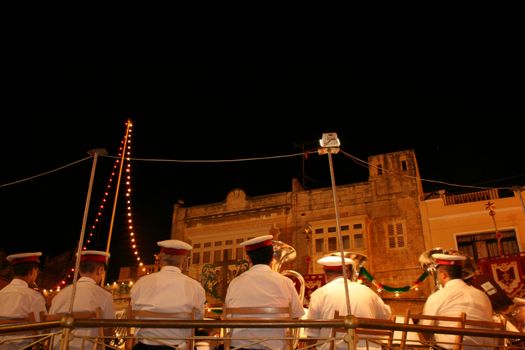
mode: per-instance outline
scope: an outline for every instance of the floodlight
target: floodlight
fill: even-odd
[[[322,134],[322,138],[323,139],[319,140],[321,147],[338,147],[340,146],[340,142],[338,138],[336,133],[324,133]]]

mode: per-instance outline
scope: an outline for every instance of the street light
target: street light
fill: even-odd
[[[336,133],[323,133],[321,140],[319,140],[321,147],[318,151],[320,155],[324,154],[328,155],[331,179],[332,190],[334,205],[336,220],[336,231],[337,233],[340,251],[340,255],[343,268],[343,274],[346,300],[347,314],[350,315],[351,311],[349,299],[349,293],[347,281],[348,280],[343,243],[340,227],[339,212],[334,173],[332,159],[332,154],[337,154],[339,151],[340,142]]]

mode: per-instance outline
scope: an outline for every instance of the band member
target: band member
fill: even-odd
[[[444,287],[435,292],[428,297],[423,309],[423,314],[427,315],[448,316],[457,316],[465,312],[468,319],[486,321],[492,321],[493,310],[491,302],[488,296],[482,291],[472,286],[467,285],[462,278],[462,264],[466,259],[464,255],[438,253],[432,255],[436,265],[437,281]],[[468,336],[464,336],[463,341],[464,349],[493,349],[494,343],[494,339]],[[453,344],[445,344],[454,342],[455,335],[435,333],[435,341],[444,348],[452,350]],[[441,323],[436,326],[450,326],[449,324]],[[430,324],[429,322],[422,320],[421,324]]]
[[[110,255],[103,251],[91,250],[81,251],[79,270],[80,277],[76,283],[76,290],[74,295],[73,312],[90,311],[95,311],[98,306],[102,311],[102,318],[107,319],[111,319],[115,318],[115,311],[113,303],[113,298],[111,293],[99,285],[103,278],[107,267],[107,260]],[[71,284],[60,291],[52,300],[49,312],[51,314],[70,313],[71,298],[73,297],[73,285]],[[94,343],[86,340],[84,346],[82,345],[83,341],[82,337],[97,337],[97,328],[84,328],[82,329],[77,329],[72,332],[74,336],[70,338],[69,349],[78,349],[92,347]],[[104,333],[107,337],[113,334],[111,329],[105,329]],[[58,349],[60,345],[58,340],[55,340],[54,349]]]
[[[25,318],[32,312],[36,321],[40,321],[40,312],[47,314],[44,297],[38,292],[28,286],[34,285],[38,274],[40,265],[39,258],[42,254],[41,252],[32,252],[30,253],[22,253],[10,255],[6,257],[9,263],[14,277],[10,283],[0,290],[0,317],[9,318]],[[31,343],[34,339],[28,339],[17,341],[8,341],[6,337],[0,337],[0,349],[4,350],[19,349]],[[19,337],[24,336],[21,334],[16,336]]]
[[[327,283],[313,292],[311,296],[307,315],[306,319],[333,319],[336,309],[340,315],[347,315],[347,304],[343,271],[342,260],[340,256],[325,256],[317,261],[318,264],[322,265],[326,278]],[[350,296],[349,301],[351,314],[358,317],[382,319],[389,319],[391,316],[391,310],[390,306],[386,305],[378,295],[368,287],[353,281],[347,279],[348,291]],[[308,328],[306,336],[314,338],[329,338],[331,333],[331,328]],[[357,345],[357,349],[381,349],[380,345],[369,342],[367,345],[365,340],[360,340]],[[348,344],[341,339],[335,342],[336,349],[348,349]],[[351,259],[345,258],[345,264],[349,277],[352,273]],[[319,346],[316,349],[329,349],[329,341]]]
[[[159,255],[159,260],[161,268],[158,272],[143,276],[135,283],[130,292],[132,309],[171,313],[182,312],[190,313],[196,311],[195,318],[200,319],[204,318],[205,298],[205,291],[201,284],[183,273],[188,262],[188,257],[193,247],[185,242],[178,240],[165,240],[157,243],[161,248]],[[191,336],[191,329],[159,328],[143,328],[135,332],[140,341],[133,347],[134,350],[151,349],[186,349],[186,343],[184,339]]]
[[[272,270],[270,266],[273,256],[272,235],[264,235],[242,242],[240,245],[245,247],[251,266],[248,270],[232,280],[228,287],[225,299],[225,307],[284,307],[291,306],[291,318],[298,319],[305,313],[292,280],[276,271]],[[284,340],[273,339],[255,344],[257,339],[272,338],[284,338],[284,329],[276,328],[233,328],[231,345],[236,348],[253,349],[269,349],[278,350],[285,349],[286,344]]]

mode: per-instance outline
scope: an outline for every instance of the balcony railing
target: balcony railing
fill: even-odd
[[[120,329],[143,328],[179,328],[183,329],[194,328],[202,328],[212,330],[220,330],[228,328],[320,328],[346,328],[349,336],[355,336],[355,328],[380,329],[387,329],[399,332],[420,332],[468,335],[472,336],[509,339],[509,345],[513,339],[518,341],[521,337],[525,337],[525,333],[508,331],[498,331],[486,329],[470,328],[466,329],[449,327],[424,326],[367,319],[350,316],[344,319],[324,320],[302,320],[292,321],[252,320],[248,321],[222,320],[173,320],[145,319],[141,320],[115,319],[75,319],[71,316],[66,316],[61,321],[39,322],[23,325],[14,325],[0,326],[0,344],[7,343],[12,340],[5,340],[4,336],[15,331],[42,331],[40,335],[22,337],[17,338],[34,338],[33,345],[37,343],[44,343],[49,340],[51,336],[61,336],[62,331],[55,333],[51,332],[52,329],[61,328],[64,332],[63,345],[62,349],[68,349],[67,341],[71,334],[71,330],[75,328],[92,328],[99,327]],[[220,336],[194,336],[195,341],[205,341],[212,344],[218,344],[224,339]],[[122,342],[114,343],[118,345],[105,345],[111,349],[125,349],[125,342],[133,336],[121,335]],[[400,346],[400,337],[394,336],[394,349],[411,349],[415,347],[414,342],[410,343],[405,346]],[[297,349],[311,349],[314,345],[307,345],[301,340]],[[312,339],[319,345],[332,339]],[[511,349],[525,349],[525,347],[515,344]],[[348,349],[353,349],[353,345],[348,344]],[[431,344],[425,343],[426,349]],[[111,338],[106,338],[108,344]],[[210,349],[215,348],[211,345]]]

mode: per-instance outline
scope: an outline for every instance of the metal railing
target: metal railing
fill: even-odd
[[[109,328],[179,328],[183,329],[194,328],[201,328],[213,330],[231,328],[346,328],[350,336],[355,336],[355,329],[360,328],[390,330],[408,332],[436,333],[495,338],[505,338],[509,340],[525,339],[525,333],[474,328],[462,329],[452,327],[428,326],[386,322],[349,316],[345,319],[323,320],[296,320],[292,321],[280,320],[254,320],[246,321],[224,320],[168,320],[146,319],[76,319],[70,315],[66,315],[59,321],[46,321],[20,325],[6,325],[0,326],[0,345],[12,341],[13,338],[3,339],[8,333],[11,338],[14,332],[49,331],[35,336],[21,336],[15,339],[31,338],[36,340],[32,343],[43,343],[49,340],[51,335],[57,336],[57,333],[49,333],[51,329],[62,328],[65,333],[60,335],[65,343],[71,335],[71,330],[77,328],[94,328],[98,327]],[[195,341],[204,340],[220,343],[224,338],[215,336],[194,336]],[[399,339],[395,339],[393,349],[410,349],[415,345],[407,345],[403,348],[399,348]],[[123,349],[125,345],[112,346],[105,345],[112,349]],[[318,345],[331,339],[314,339]],[[315,345],[306,345],[302,345],[298,349],[306,349],[311,348]],[[132,336],[122,335],[123,341],[134,338]],[[525,347],[516,345],[511,349],[525,349]],[[348,349],[352,349],[352,345],[348,344]],[[432,344],[426,344],[427,348]],[[29,345],[23,348],[31,348]]]

